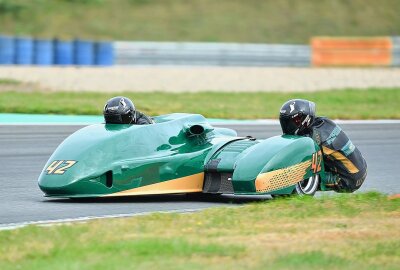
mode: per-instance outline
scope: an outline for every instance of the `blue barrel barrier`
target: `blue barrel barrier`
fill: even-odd
[[[94,63],[94,46],[93,42],[89,41],[81,40],[75,40],[74,43],[74,64],[77,65],[93,65]]]
[[[15,58],[14,51],[14,46],[15,46],[13,37],[5,36],[0,36],[0,64],[6,65],[10,65],[14,63],[14,56]]]
[[[15,40],[15,64],[24,65],[31,65],[33,62],[33,42],[32,38],[28,37],[17,37]]]
[[[111,42],[96,42],[95,45],[95,65],[104,66],[109,66],[113,65],[114,61],[114,50],[113,43]]]
[[[46,40],[36,39],[34,42],[34,58],[33,60],[34,64],[39,65],[52,65],[54,60],[53,53],[53,44],[52,40]]]
[[[57,40],[57,38],[54,42],[54,64],[59,65],[72,65],[73,63],[73,42],[71,41],[65,41]]]

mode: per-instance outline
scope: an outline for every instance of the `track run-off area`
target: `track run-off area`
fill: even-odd
[[[44,197],[37,184],[37,179],[47,160],[59,144],[68,136],[84,125],[37,124],[33,125],[15,124],[0,124],[0,228],[14,227],[25,224],[36,223],[43,223],[73,220],[84,220],[92,218],[129,216],[138,215],[154,212],[185,212],[199,210],[210,207],[238,205],[252,201],[269,199],[269,196],[238,196],[202,197],[179,195],[166,195],[131,197],[83,201],[75,201],[67,199],[52,199]],[[339,121],[340,125],[362,152],[368,163],[368,176],[364,184],[358,192],[377,191],[389,194],[400,194],[400,183],[397,162],[400,151],[400,121]],[[278,135],[282,132],[276,120],[268,121],[252,121],[219,123],[214,125],[228,127],[237,130],[239,136],[251,135],[260,139]]]

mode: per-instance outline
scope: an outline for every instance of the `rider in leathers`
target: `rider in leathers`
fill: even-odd
[[[293,99],[284,103],[280,111],[280,123],[284,134],[307,136],[312,138],[321,148],[323,155],[326,173],[325,185],[330,188],[338,192],[353,192],[360,188],[366,177],[367,173],[367,166],[366,162],[358,148],[354,145],[341,128],[331,120],[325,117],[315,117],[315,104],[311,101],[300,99]]]

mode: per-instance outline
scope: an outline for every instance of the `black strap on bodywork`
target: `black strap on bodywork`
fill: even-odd
[[[213,159],[209,160],[209,161],[205,166],[205,170],[209,172],[216,172],[217,170],[218,164],[220,163],[221,159],[222,158],[217,158],[219,159]]]
[[[251,136],[247,136],[245,137],[239,137],[230,141],[227,142],[222,145],[214,152],[212,156],[214,156],[224,149],[226,146],[234,142],[236,142],[242,140],[247,140],[254,141],[257,139]]]

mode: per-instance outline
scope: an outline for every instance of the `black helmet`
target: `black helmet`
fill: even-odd
[[[105,122],[108,124],[131,124],[136,123],[136,111],[135,107],[133,103],[129,98],[119,96],[109,99],[106,104],[103,111]]]
[[[301,99],[294,99],[288,101],[284,103],[280,110],[280,114],[279,118],[282,130],[284,134],[297,135],[303,135],[307,128],[311,126],[315,118],[315,103],[307,100]]]

